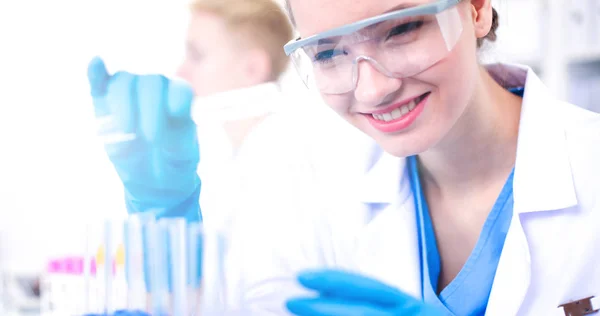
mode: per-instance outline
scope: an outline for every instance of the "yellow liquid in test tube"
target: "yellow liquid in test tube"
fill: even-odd
[[[114,290],[112,292],[114,296],[113,302],[114,300],[117,309],[123,309],[127,307],[127,283],[125,269],[125,247],[123,244],[119,244],[116,250],[115,259],[115,273],[114,277],[113,286]]]
[[[105,250],[103,246],[100,246],[97,251],[96,254],[96,266],[104,265],[105,261]]]
[[[124,267],[125,263],[125,248],[123,244],[120,244],[117,248],[116,254],[115,257],[115,263],[117,267],[117,269],[120,267]]]
[[[98,247],[95,258],[96,262],[96,282],[100,282],[101,286],[96,286],[95,296],[101,299],[106,292],[104,288],[108,284],[104,284],[105,270],[105,265],[108,264],[115,268],[116,270],[110,269],[112,275],[110,276],[112,280],[110,283],[112,290],[107,292],[111,294],[112,298],[111,300],[117,308],[125,308],[127,305],[127,285],[125,273],[125,248],[123,244],[119,244],[116,249],[116,253],[114,255],[114,262],[110,263],[106,262],[106,251],[104,246]],[[97,300],[97,302],[101,302],[103,300]]]

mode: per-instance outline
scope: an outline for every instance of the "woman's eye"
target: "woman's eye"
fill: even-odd
[[[345,53],[343,50],[339,50],[329,49],[331,50],[327,50],[316,53],[313,59],[313,61],[318,62],[326,62],[330,60],[334,57],[341,55],[345,55]]]
[[[386,38],[386,40],[391,38],[392,37],[406,34],[410,32],[418,29],[423,25],[423,21],[413,21],[415,22],[411,22],[399,25],[391,29],[388,34]]]

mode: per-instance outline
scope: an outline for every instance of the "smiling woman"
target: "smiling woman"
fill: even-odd
[[[476,51],[484,38],[494,39],[498,18],[489,1],[462,1],[458,0],[436,1],[400,2],[388,0],[378,2],[378,7],[372,6],[364,12],[355,10],[362,2],[346,7],[341,3],[321,2],[287,2],[287,7],[293,14],[296,27],[302,38],[287,45],[286,50],[306,84],[317,88],[331,108],[354,125],[374,138],[386,149],[404,157],[412,152],[411,147],[419,152],[439,141],[452,127],[467,109],[466,105],[477,84],[479,68]],[[321,23],[312,23],[310,13],[310,5],[319,6],[319,12],[336,11],[345,13],[325,20]],[[413,131],[425,115],[438,123],[429,127],[429,132],[416,135]],[[514,103],[520,102],[513,95],[492,83],[493,93]],[[462,72],[464,80],[456,81],[451,78],[455,71]],[[410,111],[391,120],[394,111],[402,113],[403,106]],[[452,107],[440,106],[433,112],[432,104],[457,104]],[[392,134],[401,131],[406,134],[399,138]],[[416,100],[414,108],[410,110],[410,103]],[[442,89],[439,93],[433,93],[434,89]],[[379,11],[379,16],[369,17]],[[485,72],[482,78],[490,78]],[[507,123],[515,120],[507,117]],[[419,106],[428,102],[428,107]],[[468,21],[474,19],[477,24]],[[445,82],[452,83],[446,87]]]
[[[259,310],[267,296],[287,300],[287,308],[296,315],[353,314],[485,315],[533,315],[561,313],[561,304],[571,305],[569,300],[599,295],[600,271],[588,263],[599,261],[600,233],[589,221],[600,221],[600,209],[596,197],[600,186],[599,169],[600,116],[554,98],[528,66],[480,63],[480,49],[485,41],[495,41],[499,18],[490,0],[287,0],[286,5],[299,36],[284,47],[305,84],[319,93],[326,104],[336,113],[376,142],[379,147],[364,153],[365,165],[347,166],[349,175],[358,170],[362,176],[357,179],[335,178],[322,193],[311,191],[318,183],[295,184],[289,194],[307,199],[312,193],[316,202],[280,208],[281,202],[261,214],[272,222],[279,247],[260,248],[259,236],[247,241],[248,247],[268,258],[249,259],[257,266],[269,266],[252,289],[261,298],[253,300]],[[298,298],[283,297],[283,272],[294,273],[302,288],[320,293]],[[572,252],[573,245],[580,245],[576,253],[589,255],[574,260],[562,256],[562,251]],[[336,187],[346,188],[346,181],[353,184],[347,193],[335,196]],[[556,236],[565,226],[582,233]],[[324,270],[297,273],[305,267],[320,267]],[[331,270],[324,267],[341,267],[354,273]],[[557,291],[556,284],[564,284],[568,274],[568,286]],[[300,249],[301,257],[287,249]],[[307,229],[293,232],[297,225]],[[540,216],[524,216],[537,211]]]

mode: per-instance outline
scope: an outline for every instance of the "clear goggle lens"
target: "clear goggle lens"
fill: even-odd
[[[358,65],[361,61],[368,62],[380,72],[389,77],[402,78],[413,76],[423,71],[445,58],[454,47],[461,36],[463,29],[458,9],[454,6],[439,13],[393,18],[369,25],[357,31],[345,35],[323,38],[307,44],[297,49],[290,54],[293,62],[305,84],[309,87],[313,87],[326,94],[341,94],[353,91],[358,83],[359,77]]]

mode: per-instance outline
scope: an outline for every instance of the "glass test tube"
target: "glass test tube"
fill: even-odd
[[[219,231],[202,226],[202,231],[200,235],[201,246],[199,248],[202,264],[201,270],[200,291],[198,309],[199,315],[230,315],[228,310],[231,297],[227,291],[227,287],[224,267],[227,244],[225,238]]]
[[[103,237],[105,253],[104,270],[104,312],[109,315],[114,312],[113,299],[113,261],[114,263],[113,236],[114,233],[113,228],[113,223],[110,221],[106,221],[104,225]]]
[[[142,235],[143,223],[141,218],[136,216],[132,216],[127,221],[124,228],[125,232],[126,269],[127,287],[127,309],[131,311],[143,311],[147,309],[146,296],[146,285],[144,275],[145,270],[144,265],[143,233]]]
[[[202,226],[198,223],[192,223],[188,225],[187,238],[187,259],[188,263],[187,266],[188,270],[187,274],[188,296],[188,303],[192,314],[197,313],[200,307],[201,286],[202,258],[203,249],[202,234]]]
[[[84,295],[83,310],[83,314],[87,314],[92,312],[93,310],[91,295],[93,295],[92,288],[92,273],[91,268],[92,260],[91,237],[90,235],[92,230],[90,224],[86,224],[86,227],[84,240],[83,263],[83,279]]]
[[[151,311],[152,315],[167,315],[169,310],[168,289],[168,258],[166,238],[166,231],[164,223],[152,221],[146,224],[147,247],[149,264],[149,281],[151,300]]]
[[[186,231],[187,225],[185,219],[171,219],[167,221],[168,236],[170,251],[169,256],[169,270],[171,274],[172,314],[185,316],[189,315],[187,291],[187,274],[188,270],[187,266]]]

